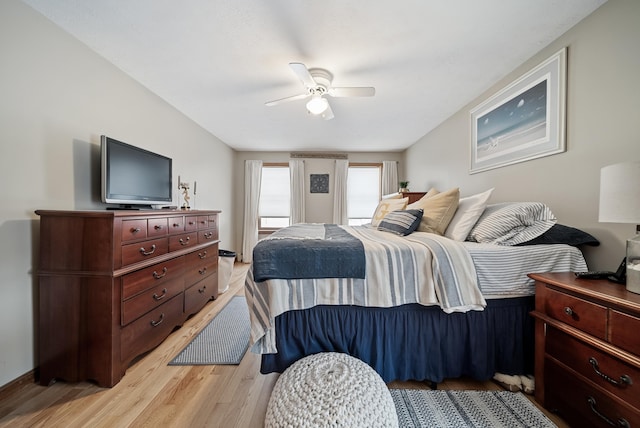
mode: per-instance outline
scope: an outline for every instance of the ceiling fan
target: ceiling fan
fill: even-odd
[[[320,115],[326,120],[331,120],[334,116],[328,101],[324,96],[326,95],[334,97],[366,97],[375,95],[375,88],[371,87],[331,87],[333,76],[329,71],[319,68],[307,68],[304,64],[293,62],[288,64],[304,85],[305,92],[300,94],[271,101],[265,103],[266,106],[274,106],[282,103],[309,98],[311,98],[306,105],[308,112],[315,115]]]

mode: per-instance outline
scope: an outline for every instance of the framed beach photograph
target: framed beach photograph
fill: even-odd
[[[566,61],[566,47],[476,107],[471,110],[471,154],[470,170],[471,174],[551,155],[565,151]]]

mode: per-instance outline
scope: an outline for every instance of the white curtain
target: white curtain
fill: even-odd
[[[245,198],[242,256],[243,263],[252,263],[253,250],[258,240],[259,201],[261,184],[262,170],[262,160],[245,160]]]
[[[397,161],[383,161],[382,174],[382,195],[385,195],[397,192],[399,188],[398,184],[397,165]]]
[[[347,198],[347,189],[348,169],[349,165],[348,160],[340,159],[335,162],[334,183],[334,196],[333,219],[333,223],[340,225],[348,225]]]
[[[290,218],[291,224],[304,223],[305,221],[305,184],[304,161],[300,159],[291,159],[289,162],[291,188]]]

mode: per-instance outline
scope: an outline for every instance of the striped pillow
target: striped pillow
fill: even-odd
[[[413,209],[411,210],[399,210],[393,211],[384,217],[378,226],[378,230],[392,233],[403,236],[409,235],[417,229],[423,216],[423,209]]]
[[[526,242],[539,236],[551,228],[557,221],[556,217],[545,204],[537,202],[522,202],[518,203],[505,203],[488,205],[469,234],[468,240],[477,242],[511,246]]]

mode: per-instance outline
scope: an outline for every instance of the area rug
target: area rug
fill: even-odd
[[[390,389],[397,411],[400,427],[406,428],[413,427],[540,427],[548,428],[557,426],[548,418],[526,397],[521,393],[506,391],[409,390],[405,389]]]
[[[171,361],[168,365],[208,365],[223,364],[236,365],[240,363],[248,347],[250,332],[250,324],[249,313],[246,301],[243,296],[234,296],[230,301],[188,345]]]

